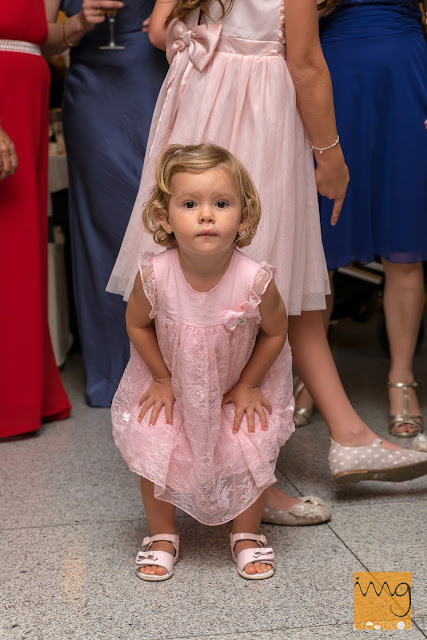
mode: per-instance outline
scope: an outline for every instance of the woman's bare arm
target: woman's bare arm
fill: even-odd
[[[332,88],[329,72],[321,47],[319,38],[317,5],[316,0],[285,0],[285,24],[288,68],[295,86],[298,108],[312,144],[317,147],[324,148],[334,143],[337,138]],[[317,164],[316,175],[317,186],[320,193],[335,201],[331,220],[333,224],[337,221],[345,195],[348,182],[348,172],[339,143],[321,154],[315,150]]]

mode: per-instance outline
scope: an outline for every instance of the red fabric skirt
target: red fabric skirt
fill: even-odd
[[[37,430],[43,421],[57,420],[68,417],[71,408],[55,362],[49,334],[47,312],[47,198],[49,86],[50,79],[47,64],[41,56],[22,53],[0,51],[0,86],[6,88],[0,98],[2,127],[13,141],[17,150],[19,166],[15,174],[0,182],[0,437],[7,437]]]

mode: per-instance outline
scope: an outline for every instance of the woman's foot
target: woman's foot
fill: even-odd
[[[354,424],[347,424],[345,429],[340,429],[339,433],[330,430],[332,440],[339,445],[347,447],[357,447],[368,446],[378,439],[378,435],[376,434],[355,414],[356,418]],[[381,444],[384,449],[395,450],[403,450],[404,448],[389,441],[381,438]]]
[[[400,482],[414,479],[427,474],[427,454],[411,450],[390,450],[383,446],[383,442],[378,438],[371,445],[358,447],[344,447],[332,441],[329,456],[329,464],[331,472],[335,480],[341,483],[353,483],[365,480],[371,480],[391,482]]]
[[[330,506],[325,503],[316,496],[306,496],[299,498],[294,498],[284,493],[275,487],[269,487],[265,492],[265,497],[262,521],[266,523],[284,526],[302,526],[318,524],[328,521],[332,514]]]
[[[416,393],[417,383],[413,381],[404,383],[390,381],[388,384],[388,389],[390,405],[389,424],[389,429],[391,434],[397,437],[412,437],[423,431],[423,418],[420,409]]]
[[[294,387],[295,408],[294,413],[294,422],[296,427],[306,426],[311,421],[311,417],[314,405],[313,400],[310,395],[303,382],[300,378],[297,378]]]

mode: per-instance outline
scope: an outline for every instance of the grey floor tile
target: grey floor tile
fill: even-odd
[[[427,520],[427,502],[419,503],[408,502],[406,503],[380,505],[360,505],[351,507],[345,506],[336,510],[335,516],[329,526],[346,545],[349,550],[353,552],[368,571],[394,572],[407,571],[412,572],[412,617],[415,624],[425,631],[427,630],[427,558],[424,550],[425,524]]]
[[[328,528],[307,528],[303,530],[263,527],[277,554],[278,566],[276,576],[264,582],[246,581],[239,577],[230,558],[228,526],[207,528],[184,516],[179,523],[183,553],[172,580],[155,585],[138,580],[133,573],[134,556],[144,531],[134,523],[104,523],[4,531],[0,546],[4,560],[1,573],[3,600],[3,628],[27,638],[54,640],[70,637],[76,640],[101,637],[120,638],[140,638],[142,632],[154,640],[178,637],[202,637],[256,631],[259,627],[260,611],[267,628],[275,629],[349,623],[352,610],[352,574],[362,566]]]
[[[307,628],[297,629],[284,628],[275,630],[268,630],[263,628],[261,623],[258,631],[247,633],[240,633],[236,635],[226,635],[204,636],[204,640],[359,640],[366,635],[361,635],[360,631],[355,630],[349,625],[335,625],[315,626]],[[375,631],[374,637],[383,640],[390,640],[390,636],[393,640],[420,640],[425,637],[418,629],[414,628],[410,630],[399,632],[394,631],[391,637],[389,631]],[[173,640],[190,640],[189,636],[182,636]]]

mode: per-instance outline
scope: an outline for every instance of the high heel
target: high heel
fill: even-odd
[[[405,383],[401,382],[395,383],[388,383],[388,388],[398,388],[402,390],[404,398],[404,403],[403,412],[400,414],[389,414],[389,431],[393,436],[402,438],[413,437],[424,431],[423,415],[409,415],[409,400],[408,389],[410,388],[414,389],[419,385],[415,381],[411,383]],[[409,424],[415,426],[417,429],[409,432],[397,431],[397,429],[405,424]]]
[[[410,450],[390,450],[381,446],[382,441],[377,437],[371,445],[356,447],[342,446],[332,440],[329,455],[329,466],[334,480],[342,484],[347,484],[367,480],[372,480],[388,482],[400,482],[413,479],[427,474],[427,453]]]
[[[310,423],[311,419],[312,412],[313,408],[303,407],[295,408],[293,417],[295,426],[300,427],[305,426]],[[300,378],[294,388],[294,399],[296,403],[299,396],[305,387],[304,383]]]

